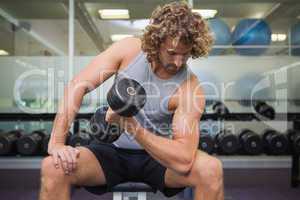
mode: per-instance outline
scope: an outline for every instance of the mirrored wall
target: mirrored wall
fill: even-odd
[[[55,112],[59,100],[63,94],[63,88],[73,76],[86,66],[92,59],[113,43],[125,37],[134,37],[143,34],[143,29],[148,25],[152,11],[158,6],[172,1],[152,0],[147,1],[131,0],[25,0],[1,0],[0,5],[0,65],[1,69],[0,112],[15,112],[24,111],[28,108],[38,112]],[[247,98],[250,94],[243,94],[247,85],[256,84],[267,77],[267,89],[259,92],[256,98],[264,98],[268,100],[285,100],[297,102],[300,98],[298,91],[300,87],[300,64],[300,2],[296,0],[230,0],[226,1],[218,0],[196,0],[188,2],[193,4],[194,12],[198,12],[206,18],[215,39],[214,46],[208,58],[202,58],[188,61],[189,66],[202,81],[208,99],[237,100]],[[108,82],[84,98],[82,112],[88,112],[106,101],[105,94],[112,82],[110,79]],[[74,13],[74,19],[74,23],[70,23],[70,13]],[[285,88],[285,93],[277,94],[279,88]],[[71,52],[69,47],[74,47]]]

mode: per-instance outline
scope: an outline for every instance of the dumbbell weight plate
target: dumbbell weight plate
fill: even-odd
[[[44,131],[46,130],[35,130],[37,131],[33,131],[30,135],[25,135],[18,139],[17,143],[17,147],[18,151],[21,155],[33,155],[38,154],[41,147],[43,138],[48,134]]]
[[[248,130],[244,130],[239,134],[239,138],[241,146],[243,152],[250,155],[257,155],[262,153],[263,152],[263,148],[262,141],[259,135],[250,130],[246,129]]]
[[[216,114],[221,115],[225,115],[229,113],[229,110],[226,106],[226,105],[221,102],[216,102],[213,106],[213,110]]]
[[[90,144],[90,143],[92,140],[92,139],[89,133],[83,130],[82,130],[77,133],[70,136],[68,144],[71,146],[75,147],[80,146],[84,146]]]
[[[216,138],[218,149],[221,154],[225,154],[230,155],[237,153],[237,152],[239,148],[239,144],[238,137],[235,135],[231,133],[226,131],[225,133],[223,132],[222,132],[216,136]]]
[[[215,144],[213,138],[209,135],[202,135],[200,136],[199,147],[200,149],[208,153],[208,154],[212,154],[214,149]]]
[[[269,105],[265,102],[261,101],[256,101],[254,104],[254,108],[256,112],[265,117],[269,119],[274,119],[275,117],[275,112],[274,108]]]
[[[139,111],[145,105],[146,101],[146,92],[144,88],[136,81],[132,79],[127,79],[125,78],[115,82],[107,94],[107,101],[110,107],[117,113],[122,116],[129,117],[136,115]]]
[[[268,130],[263,134],[264,144],[265,148],[266,146],[266,153],[274,155],[279,155],[286,154],[288,151],[288,140],[286,136],[277,132],[278,131],[272,130]]]
[[[108,106],[101,106],[101,107],[97,109],[95,113],[92,117],[89,124],[90,128],[91,135],[97,140],[101,142],[110,143],[111,143],[118,139],[122,131],[121,131],[119,126],[116,124],[111,124],[107,123],[105,119],[107,110],[108,110]]]
[[[13,130],[6,133],[1,133],[0,138],[0,155],[7,155],[14,154],[16,150],[16,143],[19,138],[23,135],[24,135],[24,131],[22,130]]]
[[[50,139],[50,135],[46,135],[43,139],[42,144],[42,152],[45,154],[47,154],[48,150],[48,144]]]

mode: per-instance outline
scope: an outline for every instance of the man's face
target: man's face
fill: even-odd
[[[180,69],[186,65],[186,61],[187,61],[191,54],[192,45],[190,45],[186,44],[181,41],[176,42],[176,41],[171,38],[167,38],[161,45],[160,47],[159,54],[159,61],[161,65],[167,73],[172,74],[172,75],[177,73]]]

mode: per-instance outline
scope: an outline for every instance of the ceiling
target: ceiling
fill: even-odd
[[[75,38],[76,48],[80,49],[79,51],[91,53],[104,48],[111,43],[110,35],[115,33],[134,34],[139,34],[141,29],[134,27],[130,21],[124,21],[119,23],[118,21],[100,20],[98,14],[98,9],[109,8],[124,8],[129,9],[131,20],[143,19],[148,18],[155,7],[172,1],[152,0],[76,0],[76,15],[77,21],[75,27]],[[232,29],[238,21],[243,18],[265,18],[271,26],[272,30],[276,32],[287,32],[288,28],[298,20],[296,16],[300,16],[300,0],[208,0],[194,0],[194,8],[199,8],[204,9],[206,8],[219,10],[217,16],[223,18]],[[46,20],[52,20],[59,30],[65,34],[62,38],[67,38],[68,30],[68,0],[0,0],[0,11],[4,11],[12,17],[21,21]]]
[[[267,13],[272,6],[279,3],[282,6],[289,5],[287,7],[280,17],[293,17],[300,14],[299,8],[300,0],[221,0],[194,0],[194,8],[209,8],[218,10],[218,17],[230,18],[233,17],[246,17],[255,15],[255,13]],[[57,19],[68,18],[68,15],[64,5],[68,0],[0,0],[0,6],[1,8],[8,11],[17,18],[32,19]],[[75,0],[79,3],[82,3],[86,6],[89,13],[92,17],[98,17],[98,10],[105,8],[122,8],[129,9],[131,18],[134,19],[148,18],[155,7],[173,1],[167,0]]]

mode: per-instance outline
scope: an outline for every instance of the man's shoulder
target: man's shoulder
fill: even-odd
[[[121,70],[124,68],[136,58],[141,51],[142,50],[141,45],[142,47],[142,43],[140,39],[135,37],[127,37],[129,38],[125,38],[112,44],[113,45],[115,50],[112,52],[115,54],[119,54],[117,55],[121,57],[120,67],[119,65],[119,70]]]
[[[124,48],[128,51],[125,52],[132,53],[142,50],[141,49],[141,40],[139,38],[133,37],[128,37],[123,39],[119,41],[118,41],[120,46],[123,48]]]
[[[141,39],[137,37],[127,37],[119,41],[120,42],[126,43],[134,45],[134,44],[139,45],[141,45]]]
[[[114,45],[118,45],[120,47],[120,51],[123,51],[123,59],[126,61],[124,62],[129,61],[131,60],[139,54],[141,50],[141,40],[139,38],[133,37],[128,37],[116,42],[119,43]]]

